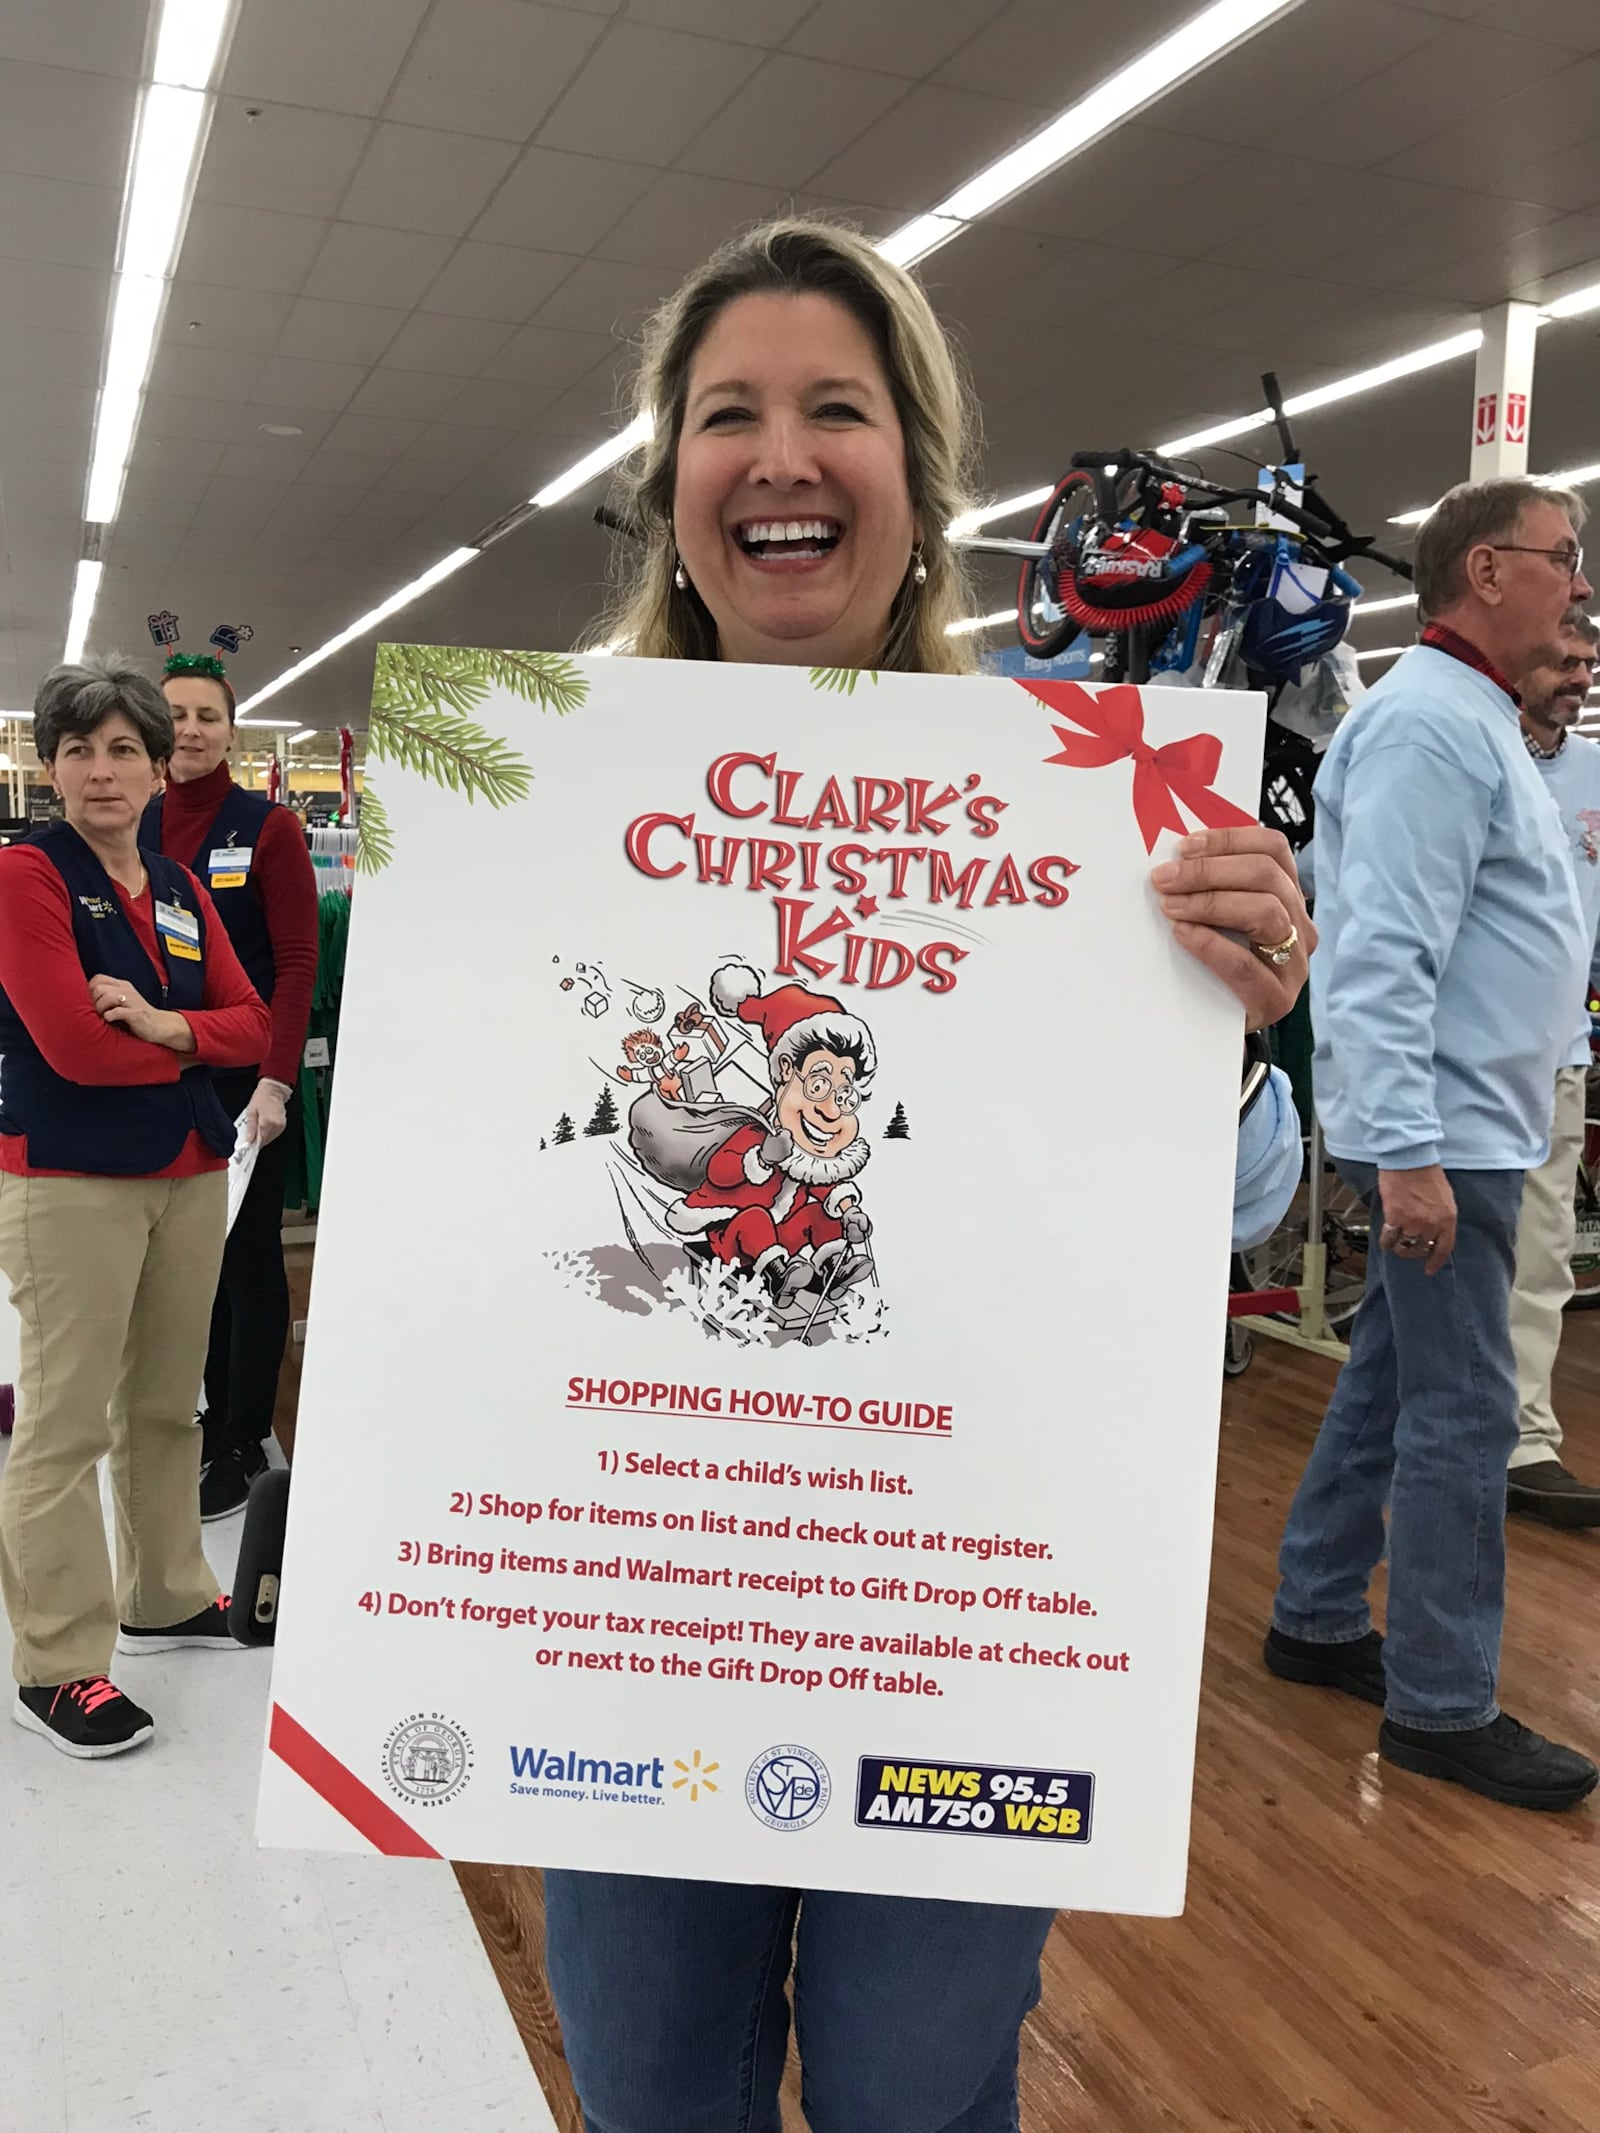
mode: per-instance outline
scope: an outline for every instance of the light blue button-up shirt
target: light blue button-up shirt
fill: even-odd
[[[1556,806],[1573,864],[1592,960],[1587,986],[1592,989],[1600,972],[1600,847],[1600,744],[1572,732],[1555,758],[1531,758]],[[1591,1057],[1590,1024],[1586,991],[1576,1004],[1574,1037],[1563,1063],[1569,1066],[1587,1066]]]
[[[1346,717],[1330,744],[1316,782],[1318,949],[1312,960],[1316,1097],[1331,1153],[1389,1168],[1529,1169],[1547,1156],[1556,1069],[1568,1051],[1591,952],[1565,838],[1545,785],[1525,746],[1513,701],[1494,680],[1442,651],[1420,645],[1410,650]]]

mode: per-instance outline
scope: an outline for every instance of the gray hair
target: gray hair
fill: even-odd
[[[1526,507],[1547,502],[1565,510],[1576,530],[1582,527],[1587,516],[1586,506],[1575,493],[1524,477],[1505,477],[1478,483],[1460,483],[1445,493],[1424,523],[1417,539],[1414,569],[1415,592],[1422,616],[1436,617],[1459,601],[1466,592],[1465,559],[1472,548],[1514,535]]]
[[[55,667],[41,681],[34,702],[34,744],[40,763],[53,763],[62,742],[68,737],[90,735],[110,716],[120,711],[131,721],[153,763],[170,761],[174,747],[174,728],[171,710],[159,686],[125,656],[115,653]]]

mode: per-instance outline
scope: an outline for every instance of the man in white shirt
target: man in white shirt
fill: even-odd
[[[1573,1288],[1570,1260],[1576,1232],[1575,1187],[1585,1128],[1585,1093],[1591,1049],[1586,987],[1585,999],[1574,1003],[1575,1035],[1557,1075],[1549,1157],[1526,1177],[1518,1227],[1511,1321],[1519,1404],[1519,1441],[1510,1458],[1508,1509],[1563,1528],[1600,1526],[1600,1489],[1572,1474],[1561,1461],[1562,1430],[1551,1403],[1551,1375],[1561,1338],[1563,1308]],[[1539,665],[1520,678],[1521,723],[1525,744],[1549,790],[1571,849],[1579,895],[1591,944],[1600,925],[1600,745],[1570,730],[1581,715],[1593,678],[1600,630],[1580,609],[1571,608],[1564,618],[1559,661]]]

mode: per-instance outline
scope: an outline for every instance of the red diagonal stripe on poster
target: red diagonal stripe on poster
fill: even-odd
[[[273,1704],[268,1745],[304,1782],[384,1855],[440,1859],[444,1857],[277,1704]]]
[[[1054,730],[1063,747],[1045,762],[1093,769],[1132,758],[1134,811],[1148,852],[1163,829],[1186,831],[1179,802],[1209,828],[1252,824],[1256,818],[1211,789],[1221,761],[1221,742],[1215,735],[1199,734],[1153,749],[1145,739],[1142,698],[1137,685],[1114,685],[1094,694],[1074,681],[1021,681],[1019,685],[1083,731]]]

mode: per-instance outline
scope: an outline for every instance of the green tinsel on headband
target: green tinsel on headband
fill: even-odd
[[[197,675],[214,679],[225,684],[227,680],[225,667],[220,659],[210,654],[192,654],[172,653],[164,663],[163,676]]]

